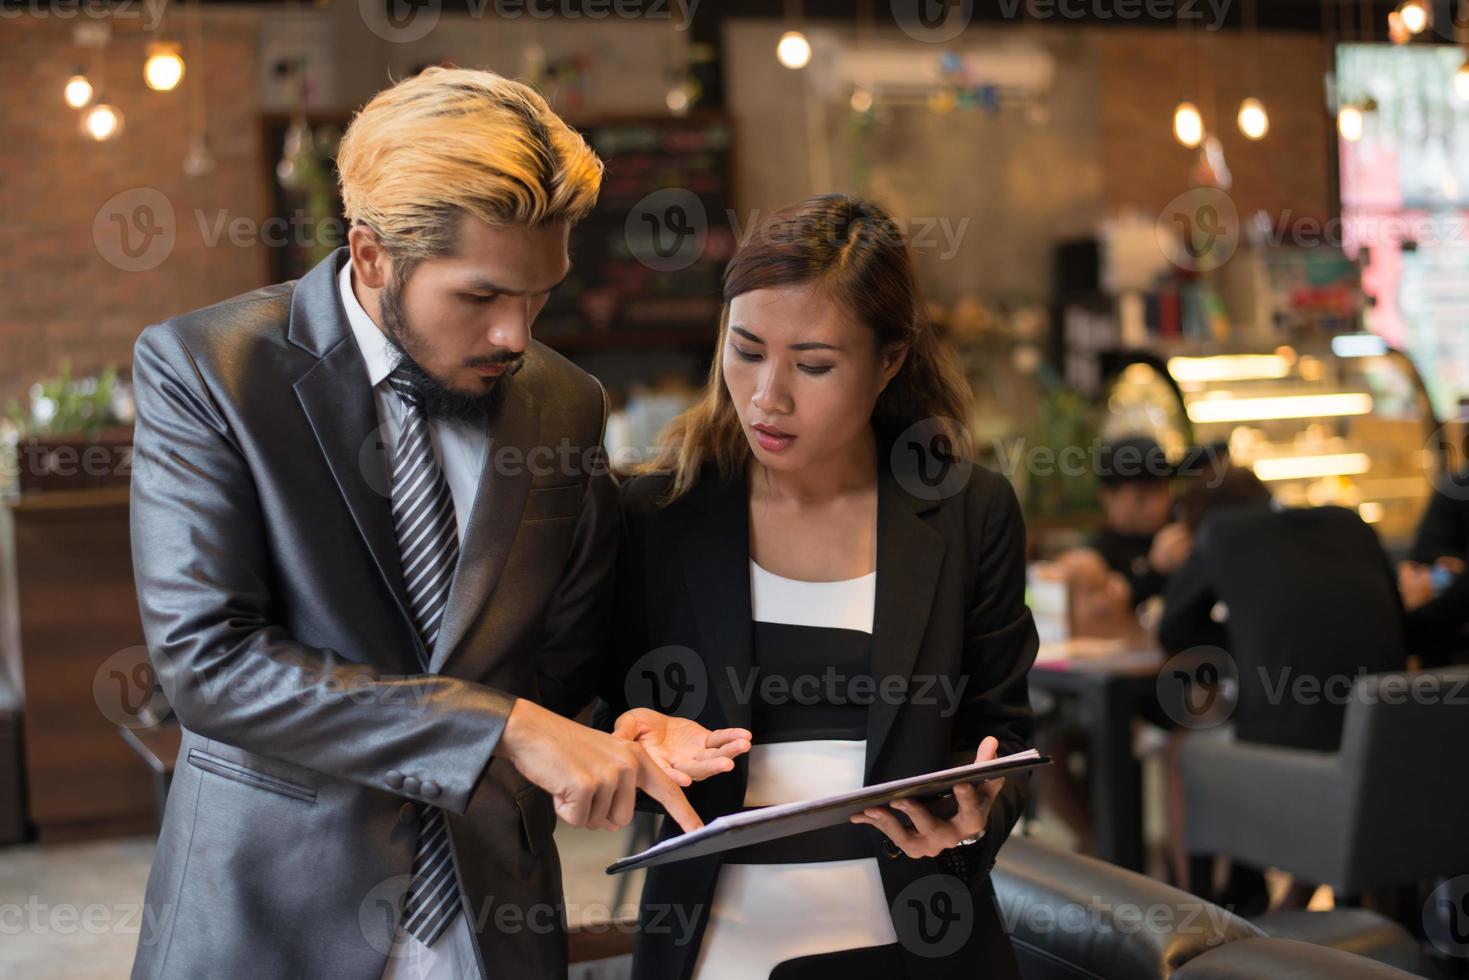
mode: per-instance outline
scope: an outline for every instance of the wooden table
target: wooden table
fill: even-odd
[[[1092,814],[1099,858],[1135,871],[1144,871],[1141,767],[1133,752],[1132,721],[1144,705],[1156,697],[1156,674],[1165,661],[1164,653],[1143,639],[1116,642],[1108,653],[1083,649],[1064,659],[1048,659],[1057,649],[1046,644],[1028,679],[1031,685],[1058,697],[1073,700],[1081,706],[1089,740],[1088,771]]]

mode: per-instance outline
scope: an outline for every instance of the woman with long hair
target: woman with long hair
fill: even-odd
[[[630,679],[656,656],[679,665],[674,685],[690,696],[668,714],[635,705],[618,719],[624,735],[668,742],[663,725],[702,726],[723,771],[688,788],[688,797],[705,821],[743,809],[805,799],[1022,750],[1032,737],[1026,678],[1038,641],[1025,600],[1024,526],[1009,482],[971,463],[961,421],[968,417],[968,388],[925,313],[909,249],[894,220],[873,202],[827,194],[772,213],[737,251],[725,273],[718,345],[702,399],[668,426],[659,455],[621,489],[626,528],[620,561],[617,644]],[[842,826],[649,869],[634,971],[639,978],[960,977],[1017,976],[1013,953],[995,910],[988,875],[998,849],[1023,808],[1023,784],[1014,779],[956,788],[957,814],[945,820],[912,800],[869,810]]]

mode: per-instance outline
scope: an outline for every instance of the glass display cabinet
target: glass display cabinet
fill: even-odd
[[[1281,502],[1289,506],[1338,505],[1354,508],[1366,522],[1375,526],[1389,551],[1403,551],[1411,540],[1442,462],[1430,398],[1411,360],[1372,334],[1344,334],[1311,346],[1304,344],[1256,350],[1179,349],[1163,357],[1141,352],[1119,352],[1110,357],[1104,391],[1103,440],[1141,433],[1155,437],[1173,462],[1182,460],[1191,447],[1226,445],[1232,462],[1250,466]]]

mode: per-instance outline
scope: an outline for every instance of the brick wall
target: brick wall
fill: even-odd
[[[1109,211],[1131,206],[1155,214],[1188,185],[1185,176],[1197,153],[1178,144],[1172,135],[1172,115],[1186,84],[1197,78],[1195,66],[1201,60],[1211,81],[1194,99],[1204,115],[1206,127],[1219,135],[1235,183],[1230,193],[1242,215],[1261,209],[1277,216],[1286,210],[1325,219],[1330,213],[1333,123],[1325,108],[1323,75],[1330,66],[1330,47],[1318,36],[1264,33],[1254,42],[1235,32],[1203,32],[1197,42],[1181,32],[1161,29],[1109,29],[1093,31],[1099,59],[1101,156],[1104,201]],[[1240,134],[1235,118],[1240,100],[1252,94],[1263,100],[1270,118],[1270,130],[1265,140],[1254,143]],[[1250,92],[1248,46],[1258,43],[1258,92]]]
[[[206,18],[205,91],[215,172],[205,179],[186,178],[181,169],[187,146],[185,89],[200,82],[195,65],[175,92],[149,91],[141,76],[149,35],[143,19],[115,19],[112,45],[106,51],[107,96],[125,115],[124,133],[108,143],[96,143],[78,133],[78,113],[64,103],[61,91],[75,66],[93,55],[72,47],[75,19],[28,16],[0,21],[0,59],[11,82],[0,89],[0,297],[0,405],[69,358],[75,371],[92,372],[110,363],[128,364],[134,338],[146,324],[254,288],[266,281],[267,257],[263,245],[236,246],[223,236],[215,246],[200,232],[197,209],[211,225],[222,211],[257,222],[269,212],[268,187],[257,101],[256,28],[253,14],[211,14]],[[150,227],[166,229],[171,208],[174,245],[154,268],[130,272],[109,259],[121,255],[117,224],[104,218],[94,235],[97,214],[115,195],[131,191],[121,204],[166,202]],[[165,253],[145,250],[139,258],[147,264]],[[133,244],[142,245],[135,226]]]

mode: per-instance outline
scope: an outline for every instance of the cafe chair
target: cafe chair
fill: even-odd
[[[1328,753],[1191,737],[1182,750],[1181,767],[1187,803],[1186,840],[1191,854],[1222,854],[1257,867],[1273,867],[1347,895],[1469,871],[1469,834],[1464,833],[1462,815],[1469,811],[1469,780],[1463,779],[1457,757],[1469,739],[1469,668],[1459,667],[1420,672],[1367,675],[1354,681],[1338,753]]]
[[[1259,926],[1198,897],[1138,873],[1022,837],[1011,837],[1000,851],[992,878],[1003,924],[1011,936],[1024,980],[1373,980],[1419,976],[1347,951],[1295,940],[1270,938]],[[1356,923],[1369,933],[1382,928],[1386,920],[1369,913]]]
[[[1469,781],[1462,778],[1459,754],[1469,742],[1469,668],[1460,666],[1429,671],[1361,676],[1353,681],[1339,751],[1328,753],[1206,738],[1188,738],[1180,756],[1187,811],[1185,837],[1191,855],[1223,855],[1257,868],[1277,868],[1303,881],[1332,886],[1339,904],[1349,905],[1365,891],[1390,888],[1469,872],[1469,834],[1465,834],[1463,815],[1469,811]],[[1363,909],[1339,909],[1329,913],[1270,913],[1254,921],[1272,935],[1346,948],[1413,969],[1401,931],[1375,923],[1371,944],[1364,937]]]

